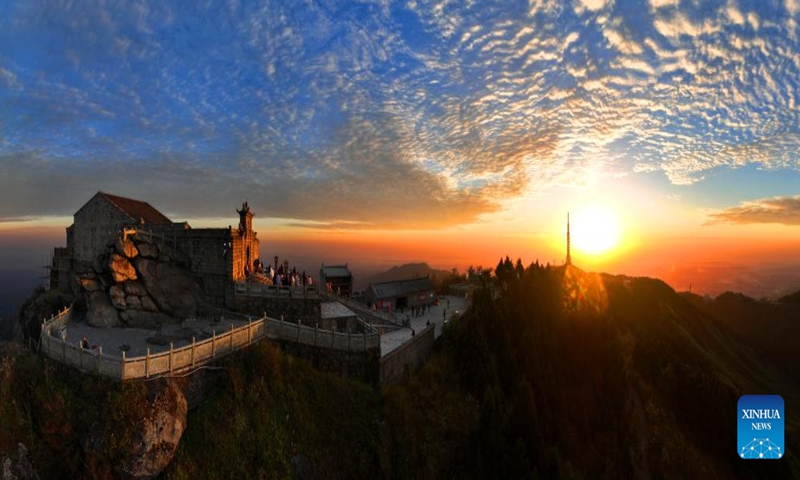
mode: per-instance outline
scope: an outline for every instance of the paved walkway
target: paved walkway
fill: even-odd
[[[463,314],[469,302],[463,297],[459,296],[448,295],[446,296],[440,296],[440,304],[430,306],[425,315],[415,318],[411,316],[409,309],[405,309],[404,313],[410,318],[411,324],[411,328],[404,328],[391,332],[384,333],[381,337],[381,356],[384,356],[412,338],[412,327],[417,333],[426,327],[427,320],[435,325],[435,338],[437,338],[442,334],[443,316],[444,312],[448,321],[453,313],[458,313]]]
[[[177,324],[165,325],[158,329],[114,328],[98,328],[87,325],[83,318],[75,318],[67,326],[67,341],[77,345],[85,334],[91,347],[102,347],[103,353],[108,355],[121,356],[124,347],[127,357],[137,357],[146,355],[147,349],[153,354],[169,350],[171,341],[175,349],[191,344],[193,336],[198,341],[210,338],[213,332],[219,334],[230,330],[232,324],[236,328],[247,324],[247,320],[240,317],[225,317],[213,323],[210,318],[189,319]],[[411,322],[411,328],[403,328],[381,335],[381,356],[385,355],[412,338],[412,328],[418,332],[424,330],[427,320],[436,325],[434,337],[438,338],[442,334],[443,313],[446,312],[447,320],[454,313],[464,313],[468,303],[462,296],[440,296],[440,305],[431,305],[425,314],[419,317],[412,317],[409,309],[405,309],[404,314]]]
[[[224,317],[216,322],[212,322],[211,318],[189,319],[177,324],[164,325],[159,329],[113,328],[100,328],[92,327],[85,323],[84,319],[74,319],[66,326],[67,341],[77,345],[85,335],[91,347],[101,347],[104,354],[121,356],[124,347],[127,357],[134,357],[145,356],[149,347],[151,354],[169,351],[171,341],[175,349],[191,344],[193,336],[198,341],[210,338],[214,332],[220,334],[230,330],[232,324],[235,328],[248,324],[247,319]]]

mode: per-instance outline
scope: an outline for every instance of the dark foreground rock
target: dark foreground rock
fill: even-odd
[[[18,443],[17,459],[13,459],[9,456],[5,455],[0,455],[0,478],[3,480],[38,480],[39,476],[34,468],[30,458],[30,454],[24,444]]]
[[[188,402],[180,387],[173,380],[161,380],[150,386],[148,401],[144,411],[132,428],[131,443],[127,449],[127,459],[116,474],[123,477],[134,478],[152,478],[158,476],[173,458],[187,424]],[[112,426],[103,424],[101,420],[97,420],[81,443],[90,466],[93,458],[102,457],[109,444],[114,442],[117,434]]]

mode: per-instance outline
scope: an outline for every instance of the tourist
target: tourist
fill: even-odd
[[[81,341],[80,345],[82,349],[88,349],[89,347],[89,343],[88,338],[84,335]]]

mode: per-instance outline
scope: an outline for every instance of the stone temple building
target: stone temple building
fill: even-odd
[[[99,191],[74,214],[74,222],[66,230],[66,247],[55,248],[51,271],[50,287],[65,291],[75,291],[78,287],[76,281],[83,274],[93,271],[100,272],[99,260],[112,254],[114,243],[120,240],[125,241],[130,237],[141,237],[171,252],[172,256],[179,257],[186,268],[201,286],[204,298],[213,305],[224,306],[233,302],[234,282],[244,281],[259,256],[259,242],[256,232],[252,230],[253,214],[246,202],[238,209],[239,221],[238,227],[194,229],[186,222],[174,222],[147,202],[123,197]]]
[[[327,265],[323,264],[320,270],[320,277],[319,284],[332,292],[344,297],[351,297],[353,293],[353,276],[349,269],[347,264],[343,265]]]

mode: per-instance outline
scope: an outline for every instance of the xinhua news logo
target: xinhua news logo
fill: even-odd
[[[784,411],[784,401],[780,395],[742,395],[738,402],[738,455],[743,459],[756,459],[763,460],[783,458],[785,454],[784,433],[785,418]]]

